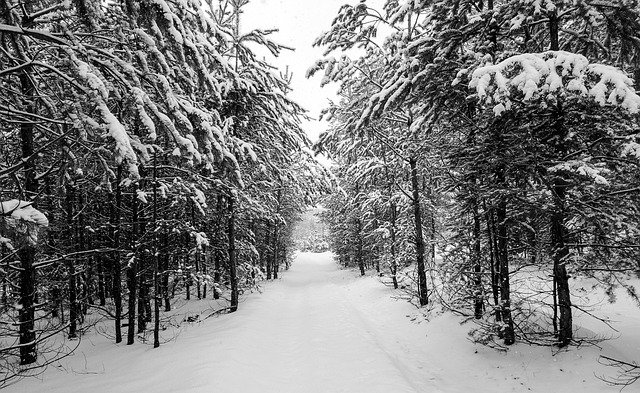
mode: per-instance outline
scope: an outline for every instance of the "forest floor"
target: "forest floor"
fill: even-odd
[[[263,293],[248,295],[237,313],[213,317],[191,325],[172,341],[157,349],[138,343],[131,347],[113,344],[101,335],[86,335],[75,354],[52,365],[42,375],[23,379],[5,391],[61,393],[88,392],[146,392],[287,393],[381,392],[388,393],[417,392],[423,393],[486,392],[618,392],[620,388],[608,386],[595,376],[616,373],[596,362],[600,354],[616,356],[626,351],[640,354],[639,348],[629,348],[630,343],[614,339],[601,344],[600,348],[592,346],[560,352],[550,348],[517,344],[505,353],[472,343],[467,338],[470,324],[459,325],[460,319],[447,313],[424,313],[401,298],[402,294],[382,285],[376,276],[359,277],[353,270],[340,270],[329,253],[317,254],[301,253],[289,271],[283,273],[283,279],[265,285]]]

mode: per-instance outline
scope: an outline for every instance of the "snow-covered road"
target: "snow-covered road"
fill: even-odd
[[[412,392],[431,393],[560,392],[579,390],[583,393],[617,392],[618,388],[607,386],[595,376],[612,372],[597,363],[599,348],[586,348],[557,354],[550,348],[516,345],[506,354],[470,342],[465,336],[473,324],[459,325],[460,319],[449,314],[439,315],[432,312],[427,323],[421,312],[404,300],[394,300],[401,294],[381,284],[376,277],[361,277],[355,271],[338,269],[329,253],[319,254],[302,253],[282,279],[265,284],[263,293],[246,296],[237,313],[215,317],[190,326],[172,341],[156,349],[138,342],[133,346],[115,345],[103,336],[88,333],[74,355],[51,366],[39,377],[26,379],[10,387],[6,391],[60,393],[91,392],[144,393],[148,392],[279,393],[395,393]],[[615,347],[604,344],[605,353],[617,354]],[[189,303],[206,305],[209,300]]]
[[[341,272],[326,254],[307,254],[301,257],[279,285],[270,287],[268,293],[246,305],[234,323],[235,335],[217,341],[213,346],[227,356],[214,362],[210,368],[213,379],[221,391],[230,392],[410,392],[425,391],[416,384],[416,379],[406,364],[409,360],[386,346],[394,333],[376,324],[380,318],[370,314],[371,310],[361,308],[363,298],[353,296],[345,280],[352,280],[353,272]]]
[[[74,357],[61,361],[59,367],[50,367],[40,379],[28,378],[9,388],[22,392],[45,391],[50,392],[180,392],[253,393],[374,392],[394,393],[426,391],[416,375],[417,368],[416,359],[410,359],[410,351],[397,351],[402,347],[410,349],[412,337],[401,337],[405,329],[395,330],[391,323],[412,324],[403,317],[398,321],[386,314],[384,309],[376,309],[376,301],[383,298],[394,304],[399,303],[388,298],[388,289],[373,279],[359,280],[352,271],[338,269],[329,253],[319,254],[304,253],[299,255],[291,270],[283,274],[284,279],[267,284],[263,293],[251,295],[242,303],[237,313],[211,318],[190,328],[175,340],[155,350],[146,345],[138,344],[134,347],[115,346],[100,337],[88,338]]]

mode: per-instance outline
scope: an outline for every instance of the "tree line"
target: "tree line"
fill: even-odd
[[[292,256],[292,226],[324,185],[324,169],[317,165],[309,150],[310,142],[299,124],[306,112],[288,97],[291,76],[281,72],[255,53],[267,51],[277,56],[283,48],[269,39],[270,31],[240,32],[241,16],[246,0],[177,1],[165,0],[117,0],[29,1],[1,0],[0,5],[0,202],[0,278],[2,282],[0,306],[0,350],[5,381],[30,368],[45,365],[64,353],[49,353],[49,340],[62,332],[70,338],[81,336],[86,316],[97,313],[113,321],[113,340],[133,345],[137,333],[153,330],[153,347],[159,346],[162,314],[171,311],[173,297],[226,299],[226,312],[237,311],[240,294],[262,280],[278,278],[281,267],[288,267]]]
[[[637,1],[386,0],[380,9],[363,2],[342,6],[327,32],[314,42],[326,51],[308,73],[322,75],[324,84],[338,83],[340,97],[324,113],[332,125],[315,147],[337,161],[334,173],[341,189],[327,198],[325,219],[329,224],[333,251],[346,266],[358,266],[363,276],[367,267],[376,267],[397,288],[399,279],[412,281],[416,301],[421,307],[436,299],[451,309],[476,320],[475,340],[503,348],[519,340],[565,347],[579,340],[574,334],[573,315],[578,306],[572,300],[571,277],[595,277],[608,294],[622,286],[637,301],[636,289],[625,279],[639,275],[640,215],[638,116],[640,108],[640,8]]]

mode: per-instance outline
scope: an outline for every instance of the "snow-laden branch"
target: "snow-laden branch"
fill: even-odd
[[[31,202],[28,202],[14,199],[0,202],[0,219],[2,224],[13,233],[25,237],[27,241],[35,245],[38,239],[38,233],[41,228],[48,226],[49,222],[44,214],[32,206]],[[8,238],[0,237],[0,243],[5,244],[9,249],[13,249],[11,242]]]
[[[477,68],[472,74],[469,87],[475,90],[480,100],[488,104],[494,104],[493,113],[498,116],[511,108],[512,102],[521,100],[527,102],[546,100],[552,102],[562,97],[574,96],[592,99],[601,106],[609,105],[618,106],[632,114],[640,112],[640,99],[633,87],[633,81],[620,70],[611,66],[589,62],[587,58],[581,55],[563,51],[548,51],[541,53],[527,53],[510,57],[497,64],[490,64]]]

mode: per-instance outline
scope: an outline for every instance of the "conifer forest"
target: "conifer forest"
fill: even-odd
[[[368,392],[615,392],[640,389],[640,1],[634,0],[19,0],[0,0],[0,390],[19,392]]]

